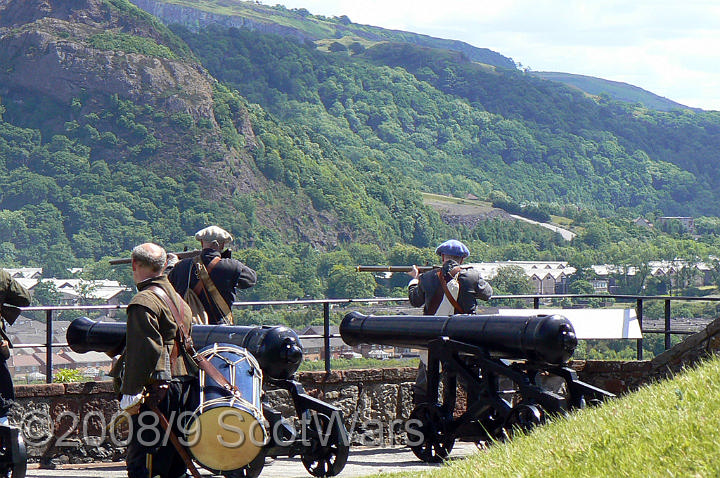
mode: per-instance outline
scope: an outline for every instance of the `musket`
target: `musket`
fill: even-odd
[[[413,265],[407,266],[406,265],[400,266],[368,265],[367,265],[360,265],[356,266],[356,272],[409,272],[413,270]],[[418,271],[422,273],[439,267],[441,266],[437,266],[429,265],[421,266],[417,265]]]
[[[173,252],[178,258],[180,260],[190,257],[194,257],[198,255],[203,251],[199,250],[190,250],[192,251]],[[125,258],[121,259],[114,259],[109,261],[110,265],[126,264],[130,264],[133,260],[130,258]]]

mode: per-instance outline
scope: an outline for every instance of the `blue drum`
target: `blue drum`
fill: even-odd
[[[228,344],[211,344],[197,352],[215,366],[230,384],[238,387],[238,392],[232,393],[225,389],[203,371],[199,371],[200,389],[200,404],[193,416],[188,427],[187,440],[189,449],[196,461],[212,471],[229,471],[243,468],[257,457],[268,438],[267,425],[262,413],[261,395],[262,391],[262,371],[255,358],[243,348]]]

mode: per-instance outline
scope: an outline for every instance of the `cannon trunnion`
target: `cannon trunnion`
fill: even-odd
[[[456,440],[483,442],[505,439],[517,429],[527,430],[543,422],[550,416],[594,404],[614,395],[579,380],[575,371],[565,365],[573,355],[577,342],[572,325],[566,318],[558,315],[541,315],[526,317],[487,315],[421,316],[373,316],[352,312],[344,317],[339,332],[347,345],[372,344],[428,349],[426,395],[414,397],[416,405],[406,425],[408,432],[408,444],[419,459],[428,462],[440,462],[448,456]],[[467,410],[459,417],[454,417],[458,380],[467,395]],[[443,382],[442,398],[439,390]]]

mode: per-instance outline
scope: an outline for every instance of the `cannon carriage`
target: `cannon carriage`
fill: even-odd
[[[566,365],[578,344],[573,328],[567,319],[558,315],[539,315],[532,317],[485,315],[458,315],[447,317],[425,316],[374,316],[352,312],[344,317],[339,331],[345,343],[352,346],[362,343],[426,349],[428,353],[427,366],[427,393],[416,404],[407,423],[408,443],[415,455],[424,462],[440,462],[449,455],[456,440],[479,443],[505,439],[518,429],[527,430],[543,422],[550,416],[598,403],[612,394],[579,380],[575,371]],[[467,394],[467,407],[460,416],[455,416],[458,382]]]
[[[193,342],[203,356],[214,365],[228,381],[240,388],[247,399],[238,400],[222,390],[221,385],[201,372],[201,404],[194,414],[189,435],[194,432],[194,423],[214,439],[205,444],[202,440],[189,447],[195,461],[211,471],[230,478],[247,478],[260,476],[266,457],[299,456],[307,471],[314,476],[334,476],[341,472],[346,463],[349,451],[349,441],[340,410],[307,394],[294,376],[303,359],[303,349],[297,334],[285,326],[256,326],[194,325],[191,334]],[[79,318],[71,323],[66,334],[68,344],[76,353],[95,351],[115,355],[124,349],[126,324],[119,322],[97,322],[87,318]],[[297,416],[291,421],[269,405],[262,397],[262,386],[268,384],[287,391],[293,403]],[[242,432],[251,438],[228,448],[218,447],[216,439],[229,431]],[[217,425],[217,417],[222,418],[231,407],[240,413],[236,419]]]
[[[27,464],[27,454],[26,447],[19,428],[7,425],[0,425],[0,478],[23,478],[26,476]]]

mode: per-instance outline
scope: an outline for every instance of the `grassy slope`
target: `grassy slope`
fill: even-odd
[[[297,9],[288,9],[283,7],[281,2],[277,3],[278,7],[239,0],[157,0],[163,3],[184,6],[220,15],[244,17],[256,22],[281,25],[295,29],[316,40],[329,39],[330,42],[342,37],[361,37],[367,40],[405,42],[462,52],[472,60],[509,69],[516,68],[513,60],[489,49],[475,47],[464,42],[433,37],[421,34],[355,23],[339,23],[333,19],[318,15],[301,15]]]
[[[670,111],[676,109],[688,109],[688,107],[635,86],[626,83],[607,80],[599,78],[568,73],[552,72],[532,72],[533,75],[549,80],[560,82],[577,88],[591,95],[599,95],[604,93],[615,99],[631,103],[639,103],[649,108],[664,111]]]
[[[667,381],[643,388],[639,391],[596,408],[583,410],[538,428],[528,435],[517,437],[507,444],[501,444],[442,468],[429,470],[421,476],[445,478],[468,477],[604,477],[608,476],[627,477],[720,477],[720,389],[720,358],[715,358],[698,367]],[[417,478],[417,472],[382,476],[408,477]]]

